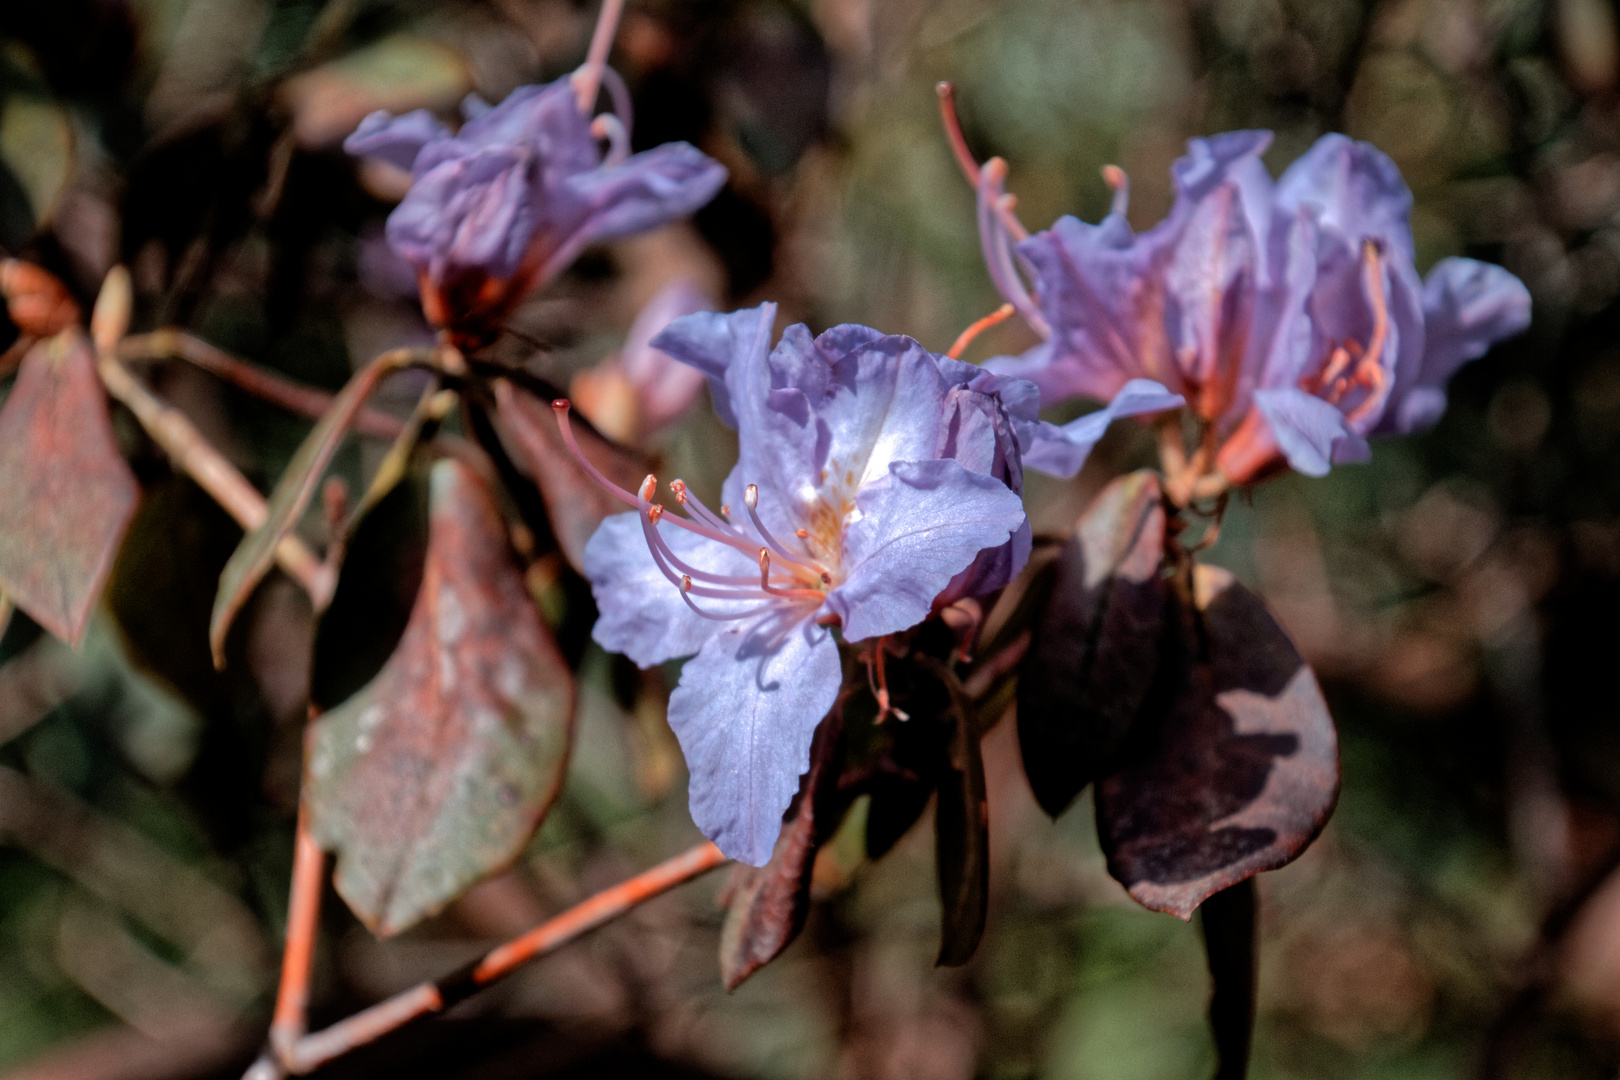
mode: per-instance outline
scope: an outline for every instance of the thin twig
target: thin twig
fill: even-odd
[[[145,430],[169,456],[174,465],[200,484],[244,529],[251,532],[267,519],[266,499],[206,439],[181,411],[159,400],[131,374],[115,356],[105,352],[98,357],[97,368],[107,393],[127,406]],[[319,558],[297,536],[282,537],[275,550],[277,564],[306,590],[317,610],[325,607],[335,583]]]
[[[318,420],[330,407],[334,396],[325,391],[299,384],[242,360],[181,330],[167,328],[124,338],[118,348],[119,358],[124,361],[180,358],[248,393],[299,415]],[[395,439],[405,427],[404,421],[379,410],[366,408],[357,415],[353,430],[378,438]]]
[[[480,960],[437,981],[421,983],[325,1029],[299,1039],[288,1054],[278,1054],[286,1071],[302,1075],[422,1016],[431,1015],[465,999],[524,964],[552,952],[656,896],[722,865],[727,859],[713,843],[702,843],[578,904],[527,933],[493,949]]]
[[[308,830],[307,815],[302,805],[298,815],[295,838],[295,853],[290,892],[287,928],[280,980],[273,1017],[269,1032],[269,1043],[279,1057],[291,1057],[307,1030],[307,1009],[312,962],[322,892],[324,855]]]

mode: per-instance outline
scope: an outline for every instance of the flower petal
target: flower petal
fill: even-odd
[[[1460,366],[1484,354],[1495,342],[1522,332],[1530,323],[1531,296],[1519,278],[1499,266],[1463,258],[1446,258],[1432,268],[1423,286],[1425,347],[1421,369],[1413,385],[1398,392],[1400,397],[1386,414],[1382,428],[1405,433],[1433,425],[1445,407],[1444,385]]]
[[[1368,460],[1369,448],[1365,439],[1350,427],[1344,414],[1332,404],[1296,388],[1258,390],[1254,396],[1256,406],[1268,422],[1279,449],[1294,470],[1308,476],[1319,477],[1327,474],[1333,464]]]
[[[1394,162],[1370,143],[1354,141],[1341,134],[1329,133],[1321,138],[1286,170],[1277,183],[1275,204],[1278,211],[1290,215],[1305,207],[1313,208],[1324,234],[1336,240],[1348,254],[1359,257],[1360,240],[1366,236],[1379,239],[1412,262],[1414,254],[1409,222],[1412,197]]]
[[[1125,384],[1106,407],[1079,418],[1061,427],[1043,422],[1035,429],[1032,443],[1023,454],[1023,465],[1066,479],[1072,477],[1080,470],[1092,449],[1115,419],[1169,410],[1186,404],[1181,395],[1172,393],[1158,383],[1145,379],[1133,379]]]
[[[591,635],[604,649],[625,654],[642,668],[697,652],[709,638],[730,624],[700,617],[690,609],[676,585],[660,570],[647,546],[639,513],[629,512],[605,518],[584,548],[584,568],[600,613]],[[659,532],[675,554],[686,562],[715,573],[737,575],[757,574],[757,566],[736,550],[664,522]],[[701,600],[704,609],[720,615],[757,606],[759,601],[735,601]]]
[[[1021,499],[997,479],[969,471],[952,459],[891,463],[889,475],[862,488],[856,501],[860,516],[846,527],[843,539],[847,578],[827,595],[826,607],[841,616],[845,640],[854,641],[907,629],[926,619],[936,598],[984,549],[1003,546],[1026,521]]]
[[[730,626],[715,634],[685,667],[669,703],[669,722],[679,742],[690,770],[689,801],[693,821],[729,857],[756,867],[768,862],[786,810],[808,765],[814,730],[834,704],[843,675],[838,649],[829,631],[808,620],[767,619],[747,626]]]
[[[426,109],[419,109],[396,117],[384,110],[374,112],[365,117],[355,131],[344,140],[343,149],[351,156],[376,158],[407,170],[411,169],[420,151],[430,142],[450,137],[450,131]]]
[[[650,341],[651,346],[702,372],[708,377],[711,394],[718,417],[730,427],[737,428],[738,420],[732,405],[733,379],[738,382],[737,391],[747,400],[747,383],[753,372],[763,372],[771,343],[771,334],[777,310],[775,303],[766,303],[754,308],[727,313],[699,312],[675,319]]]
[[[577,173],[566,182],[571,194],[584,206],[586,215],[577,227],[577,245],[613,239],[641,232],[690,214],[710,202],[727,181],[727,169],[685,142],[669,143],[630,157],[620,165]]]

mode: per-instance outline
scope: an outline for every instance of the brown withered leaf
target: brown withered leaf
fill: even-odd
[[[386,376],[411,364],[415,359],[405,351],[380,355],[357,372],[336,396],[327,412],[308,434],[267,500],[266,520],[246,534],[222,572],[210,622],[210,645],[216,667],[223,667],[225,638],[236,615],[274,564],[276,547],[295,525],[315,491],[327,465],[363,405]]]
[[[1097,782],[1097,822],[1110,873],[1144,906],[1186,918],[1208,897],[1257,873],[1288,864],[1319,834],[1336,801],[1339,778],[1336,732],[1314,675],[1260,598],[1220,568],[1198,566],[1194,578],[1195,610],[1176,602],[1176,625],[1165,634],[1156,693],[1120,755],[1121,767]]]
[[[1164,557],[1166,518],[1157,474],[1146,470],[1119,477],[1100,493],[1081,518],[1057,560],[1050,596],[1035,624],[1032,646],[1021,666],[1018,687],[1018,729],[1025,772],[1038,803],[1053,818],[1062,813],[1085,786],[1108,771],[1111,760],[1140,713],[1155,674],[1166,603],[1166,585],[1160,572]]]
[[[836,708],[818,727],[811,753],[811,766],[775,846],[771,860],[762,868],[736,864],[725,890],[726,913],[721,936],[719,957],[723,983],[731,991],[750,975],[779,955],[799,934],[808,915],[811,880],[817,852],[838,825],[847,804],[838,791],[842,720]]]
[[[518,854],[561,788],[571,736],[575,689],[571,674],[529,598],[491,492],[467,466],[447,459],[435,465],[431,477],[429,540],[422,580],[407,628],[394,654],[371,684],[310,728],[305,798],[313,835],[324,848],[336,852],[335,887],[359,917],[380,937],[396,933],[435,911]]]
[[[24,358],[15,384],[0,413],[0,591],[49,632],[75,645],[80,641],[134,511],[139,492],[136,481],[115,444],[106,399],[96,375],[89,345],[81,333],[73,329],[33,346]]]
[[[504,380],[496,381],[497,417],[506,436],[518,452],[516,458],[533,478],[543,498],[559,547],[572,567],[583,574],[583,548],[604,517],[632,509],[603,490],[574,461],[561,437],[550,403],[543,403]],[[605,476],[627,490],[636,491],[648,471],[646,461],[596,435],[576,420],[573,427],[582,450]]]

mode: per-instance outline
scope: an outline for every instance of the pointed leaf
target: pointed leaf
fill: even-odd
[[[38,623],[58,637],[75,645],[80,641],[137,503],[138,487],[114,440],[106,399],[96,375],[87,340],[74,330],[33,346],[24,358],[15,385],[0,411],[0,591]]]
[[[490,490],[465,465],[448,460],[436,464],[431,479],[429,543],[422,580],[404,637],[376,679],[347,703],[318,720],[311,729],[306,797],[312,832],[324,848],[337,852],[335,886],[358,916],[378,935],[391,935],[435,912],[475,882],[515,858],[556,796],[562,781],[570,741],[575,690],[571,674],[529,598]]]
[[[574,461],[561,437],[551,406],[501,380],[495,383],[498,417],[506,435],[518,452],[514,458],[529,470],[544,501],[559,548],[574,569],[582,574],[584,547],[604,517],[631,509],[598,486]],[[635,490],[648,472],[647,463],[629,452],[606,441],[576,420],[573,429],[583,452],[604,475],[627,490]]]
[[[1204,899],[1259,872],[1288,864],[1311,842],[1325,824],[1337,797],[1339,772],[1335,729],[1313,674],[1260,598],[1219,568],[1198,566],[1194,578],[1195,610],[1176,602],[1176,623],[1167,634],[1154,697],[1121,755],[1121,767],[1097,783],[1097,826],[1111,872],[1142,905],[1187,919]]]
[[[989,850],[987,798],[980,739],[972,707],[949,677],[947,684],[952,690],[954,729],[950,738],[947,765],[940,778],[936,806],[936,857],[942,908],[942,943],[936,963],[941,966],[960,966],[972,958],[985,928],[989,893]]]
[[[274,565],[276,547],[296,524],[321,480],[324,470],[359,411],[384,377],[413,363],[415,358],[408,352],[400,351],[380,355],[355,374],[333,401],[329,410],[307,435],[268,500],[266,521],[247,533],[222,572],[210,624],[210,645],[216,666],[223,667],[225,638],[234,619],[255,588]]]
[[[1206,955],[1213,985],[1209,1009],[1209,1018],[1218,1058],[1216,1080],[1244,1080],[1247,1074],[1255,1015],[1257,980],[1257,895],[1252,877],[1209,897],[1200,908]]]
[[[1021,667],[1018,688],[1018,727],[1025,772],[1038,802],[1053,818],[1061,814],[1085,786],[1104,773],[1137,718],[1153,682],[1164,619],[1167,590],[1160,571],[1164,556],[1166,518],[1157,473],[1141,471],[1116,479],[1091,503],[1059,557],[1049,599],[1036,621],[1031,648]]]
[[[723,983],[731,991],[751,974],[775,958],[798,936],[808,914],[812,873],[819,846],[834,832],[847,804],[838,791],[842,721],[836,708],[821,724],[812,747],[810,771],[767,864],[759,869],[738,863],[727,886],[727,910],[720,941],[720,964]]]

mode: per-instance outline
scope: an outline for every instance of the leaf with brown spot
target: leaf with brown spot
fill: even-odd
[[[1025,772],[1038,803],[1053,818],[1062,813],[1085,786],[1108,771],[1111,760],[1140,713],[1154,679],[1168,590],[1160,572],[1164,557],[1166,519],[1157,473],[1143,470],[1114,480],[1091,504],[1058,557],[1049,599],[1036,620],[1032,645],[1021,666],[1018,687],[1018,729]]]
[[[1096,783],[1098,832],[1112,873],[1142,905],[1187,919],[1204,899],[1257,873],[1287,865],[1318,835],[1335,805],[1339,779],[1336,733],[1315,677],[1260,598],[1220,568],[1198,566],[1195,573],[1195,611],[1175,602],[1176,622],[1165,635],[1159,682],[1147,711],[1121,753],[1121,767]]]
[[[739,864],[733,870],[725,892],[726,915],[720,941],[720,968],[725,987],[732,991],[750,975],[780,954],[800,933],[808,914],[811,879],[818,850],[837,827],[847,803],[838,790],[842,720],[836,709],[819,725],[812,748],[811,765],[800,795],[783,828],[769,862],[760,869]]]
[[[598,486],[574,461],[561,437],[550,403],[542,403],[504,380],[495,382],[498,418],[505,433],[518,452],[516,459],[528,470],[543,498],[559,547],[573,569],[583,574],[583,548],[605,517],[631,509]],[[625,489],[635,491],[648,471],[646,461],[600,437],[576,419],[573,429],[582,450],[602,473]]]
[[[936,963],[941,966],[965,965],[976,950],[986,924],[989,893],[989,844],[987,794],[978,726],[971,703],[964,696],[949,671],[942,672],[953,701],[950,717],[953,726],[948,747],[948,760],[939,779],[935,817],[938,884],[942,905],[942,942]]]
[[[106,399],[96,375],[88,341],[75,330],[34,345],[25,356],[15,384],[0,413],[0,590],[47,631],[75,645],[80,641],[134,511],[140,490],[113,436]]]
[[[335,887],[359,917],[380,937],[397,933],[438,910],[470,886],[518,855],[561,788],[572,731],[575,690],[571,674],[528,596],[492,494],[475,473],[454,460],[437,463],[431,477],[429,540],[422,580],[407,628],[393,656],[368,686],[311,726],[305,796],[313,834],[324,848],[336,852]]]
[[[384,377],[412,364],[417,358],[403,349],[377,357],[356,373],[336,396],[329,409],[304,440],[268,499],[265,521],[247,533],[222,572],[210,622],[210,646],[216,667],[223,667],[225,637],[243,605],[274,564],[277,545],[294,527],[317,487],[327,465],[359,411]]]

